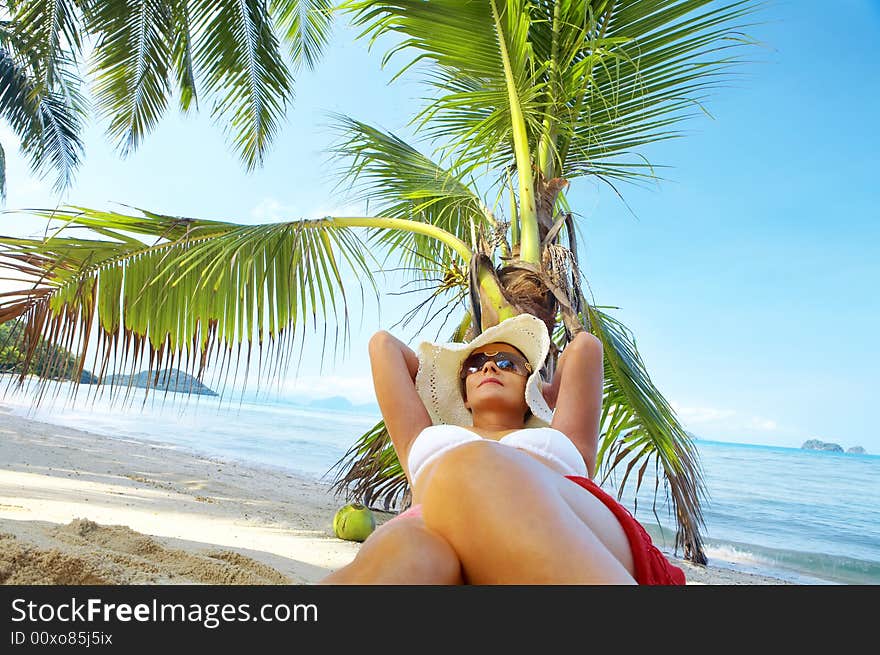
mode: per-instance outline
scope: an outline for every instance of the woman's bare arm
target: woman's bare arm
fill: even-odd
[[[415,388],[415,379],[419,365],[417,354],[405,344],[385,330],[376,333],[370,338],[369,351],[373,381],[376,397],[391,440],[408,480],[412,485],[412,480],[408,469],[407,460],[411,443],[420,432],[431,424],[431,419]]]
[[[603,353],[601,340],[586,332],[580,332],[564,349],[558,361],[553,380],[545,385],[543,390],[545,398],[555,411],[551,426],[569,436],[584,458],[590,477],[594,475],[597,455],[603,390]]]

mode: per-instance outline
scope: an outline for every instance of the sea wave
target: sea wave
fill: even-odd
[[[709,565],[777,578],[799,584],[813,584],[880,585],[880,562],[830,554],[764,547],[757,544],[711,539],[704,539],[704,549]],[[670,551],[674,542],[674,533],[670,528],[648,523],[642,523],[659,548]]]

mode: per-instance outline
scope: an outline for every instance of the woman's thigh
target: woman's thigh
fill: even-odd
[[[617,518],[606,505],[586,489],[556,473],[552,472],[555,479],[556,487],[569,506],[583,523],[587,525],[611,553],[620,561],[630,574],[634,576],[634,563],[629,541],[623,528]]]
[[[633,558],[628,539],[618,520],[607,506],[586,489],[566,478],[527,453],[499,443],[484,441],[466,443],[438,458],[433,469],[420,476],[421,484],[429,485],[434,474],[449,471],[460,473],[452,479],[462,481],[462,495],[449,494],[451,503],[455,503],[464,511],[474,505],[463,500],[469,494],[490,495],[511,498],[511,488],[515,488],[517,513],[538,512],[557,499],[561,499],[579,521],[583,523],[630,574],[634,574]],[[414,493],[421,496],[418,488]]]

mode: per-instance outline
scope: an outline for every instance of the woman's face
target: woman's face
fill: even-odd
[[[524,374],[510,370],[504,370],[491,359],[487,359],[481,368],[467,375],[464,381],[465,406],[473,412],[474,409],[490,409],[497,410],[507,407],[517,410],[523,417],[529,408],[525,400],[525,388],[529,373]],[[510,353],[525,360],[521,352],[509,344],[498,342],[484,345],[473,350],[470,354],[481,353]]]

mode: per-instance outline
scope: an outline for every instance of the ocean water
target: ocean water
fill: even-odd
[[[702,533],[710,565],[774,576],[801,584],[880,584],[880,456],[845,454],[776,447],[697,440],[695,444],[699,453],[707,495],[702,506],[705,524]],[[65,392],[48,399],[35,411],[27,394],[7,391],[0,396],[0,403],[16,415],[111,436],[172,444],[198,453],[241,462],[280,468],[331,483],[331,469],[361,434],[374,425],[380,416],[319,409],[254,394],[223,398],[151,393],[145,404],[142,390],[133,390],[130,403],[84,394],[81,390],[75,404],[68,401]],[[675,523],[662,486],[654,499],[654,481],[648,473],[638,494],[628,484],[620,499],[643,524],[663,551],[673,552]],[[602,485],[611,493],[615,492],[613,480]],[[0,389],[6,389],[5,382],[0,375]]]
[[[880,456],[837,453],[758,445],[697,440],[695,444],[700,457],[707,497],[703,504],[705,549],[710,564],[774,576],[804,584],[880,584]],[[622,500],[646,528],[660,547],[670,551],[674,543],[674,524],[662,485],[654,508],[654,478],[647,473],[641,489],[633,503],[634,492],[625,492]]]

